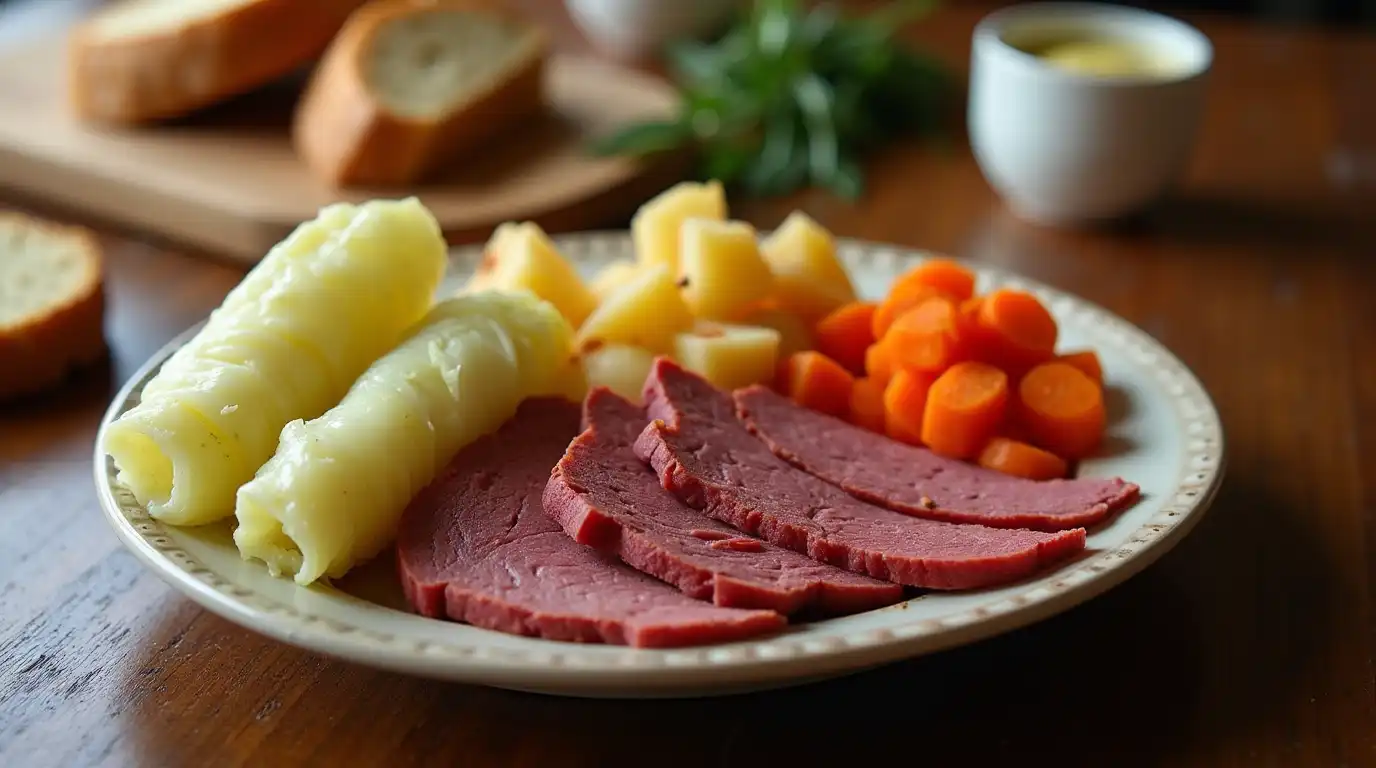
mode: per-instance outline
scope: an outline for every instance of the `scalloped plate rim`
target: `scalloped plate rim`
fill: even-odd
[[[143,515],[145,530],[139,530],[127,503],[119,500],[108,457],[101,451],[106,426],[128,407],[137,390],[167,358],[205,324],[204,318],[165,344],[124,383],[103,415],[94,448],[94,475],[103,514],[124,546],[174,589],[224,619],[284,643],[340,659],[417,676],[564,696],[661,698],[742,693],[826,679],[987,639],[1043,620],[1096,597],[1145,569],[1181,541],[1204,516],[1226,473],[1225,441],[1218,412],[1197,377],[1161,344],[1134,325],[1094,303],[1000,268],[965,261],[981,278],[1028,289],[1055,303],[1104,319],[1158,359],[1181,384],[1169,397],[1176,417],[1182,417],[1181,403],[1192,401],[1197,436],[1212,460],[1199,464],[1199,451],[1181,453],[1179,479],[1193,471],[1194,479],[1169,489],[1174,498],[1118,548],[1097,553],[1003,589],[1020,589],[1013,608],[970,618],[974,609],[934,629],[920,627],[908,636],[893,636],[893,630],[912,625],[900,621],[885,629],[865,630],[814,649],[798,646],[776,658],[760,658],[760,648],[808,642],[809,625],[798,625],[785,634],[714,646],[657,650],[629,649],[511,637],[511,641],[541,645],[543,659],[518,651],[500,651],[494,657],[475,648],[456,644],[450,653],[427,653],[437,643],[376,633],[364,624],[340,629],[338,621],[313,616],[259,595],[278,610],[268,611],[245,602],[253,590],[213,572],[177,547],[159,547],[154,541],[178,530]],[[553,240],[580,266],[625,255],[630,237],[623,229],[551,234]],[[838,236],[838,248],[853,276],[886,257],[896,265],[914,264],[934,254],[925,250]],[[452,289],[457,265],[478,258],[481,243],[451,249],[450,272],[441,291]],[[566,658],[590,649],[614,648],[616,663],[594,658],[590,663],[568,663]],[[914,601],[940,600],[942,593],[932,593],[871,613],[903,611]],[[668,663],[668,656],[705,656],[715,653],[733,658],[704,658],[694,663]],[[355,601],[363,599],[327,587],[336,596]],[[1047,593],[1029,601],[1023,595],[1044,589]],[[1082,573],[1090,574],[1068,587],[1065,582]],[[500,633],[452,624],[489,635]],[[217,581],[245,595],[216,587]],[[870,265],[857,265],[862,256]]]

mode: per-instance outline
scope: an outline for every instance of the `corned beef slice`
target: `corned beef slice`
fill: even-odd
[[[836,418],[803,407],[767,388],[757,386],[735,391],[736,412],[749,431],[762,439],[775,455],[865,501],[918,517],[1001,527],[1054,531],[1090,525],[1137,499],[1138,487],[1119,478],[1031,481],[938,456],[927,449],[909,446]]]
[[[1083,529],[1051,533],[950,523],[907,516],[863,502],[778,458],[736,420],[732,398],[663,357],[656,361],[646,384],[649,423],[636,442],[636,453],[656,470],[663,486],[696,508],[739,529],[828,563],[902,584],[937,589],[977,588],[1013,581],[1082,551],[1087,537]]]
[[[584,405],[584,432],[575,439],[555,468],[544,494],[544,508],[575,540],[614,553],[631,566],[674,585],[691,596],[726,606],[772,609],[787,614],[800,612],[835,614],[863,611],[897,602],[904,592],[900,586],[843,570],[755,538],[746,538],[738,531],[687,506],[661,487],[655,474],[633,453],[633,444],[647,422],[642,409],[604,388],[591,391]]]
[[[397,544],[399,570],[409,602],[423,615],[449,618],[508,633],[571,641],[615,643],[646,647],[683,646],[741,639],[776,630],[787,622],[779,613],[725,608],[698,601],[569,538],[541,509],[541,497],[553,466],[578,430],[579,410],[575,404],[557,399],[527,400],[508,424],[462,451],[437,478],[412,501],[402,518]]]

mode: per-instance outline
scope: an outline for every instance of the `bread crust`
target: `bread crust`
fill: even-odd
[[[0,226],[20,226],[39,232],[45,239],[59,238],[73,243],[87,263],[87,279],[71,293],[10,325],[0,326],[0,400],[36,393],[61,381],[73,369],[96,361],[106,354],[107,348],[104,332],[105,297],[103,255],[95,238],[86,230],[43,222],[21,214],[0,214]]]
[[[329,48],[297,107],[292,129],[294,149],[317,177],[335,186],[395,187],[424,181],[439,168],[532,115],[542,107],[548,40],[538,28],[528,25],[531,52],[484,91],[434,121],[393,114],[371,92],[364,73],[364,63],[380,30],[390,21],[411,14],[458,10],[484,12],[526,24],[519,16],[483,0],[377,0],[356,12]]]
[[[246,92],[293,72],[322,54],[351,12],[367,0],[247,0],[242,4],[211,17],[176,24],[144,34],[111,37],[100,30],[100,19],[122,12],[118,3],[79,24],[68,37],[68,101],[79,119],[93,123],[138,124],[179,117]]]

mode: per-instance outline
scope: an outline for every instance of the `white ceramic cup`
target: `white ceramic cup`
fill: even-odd
[[[1018,217],[1057,226],[1082,224],[1134,214],[1156,200],[1173,184],[1188,163],[1203,109],[1206,77],[1212,62],[1212,45],[1200,31],[1173,18],[1137,9],[1093,3],[1042,3],[1014,6],[989,15],[977,25],[973,38],[968,116],[968,127],[974,155],[986,179]],[[1099,76],[1066,70],[1021,50],[1019,46],[1036,45],[1039,40],[1067,38],[1071,34],[1127,40],[1167,56],[1176,65],[1168,76]]]
[[[571,18],[591,42],[613,57],[628,59],[641,59],[659,52],[665,44],[679,38],[696,38],[714,31],[725,23],[742,4],[741,0],[564,0]]]

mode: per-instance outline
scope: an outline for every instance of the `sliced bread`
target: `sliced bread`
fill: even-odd
[[[539,28],[489,0],[377,0],[355,12],[326,53],[298,105],[293,131],[296,150],[319,178],[337,186],[400,186],[422,181],[453,160],[532,116],[542,106],[547,40]]]
[[[68,93],[77,117],[92,122],[135,124],[182,116],[253,89],[291,73],[321,55],[349,15],[364,0],[124,0],[103,8],[74,29],[69,38]]]
[[[61,381],[72,368],[92,362],[105,354],[104,322],[103,260],[97,243],[85,230],[45,223],[20,214],[0,213],[0,399],[29,394]]]

